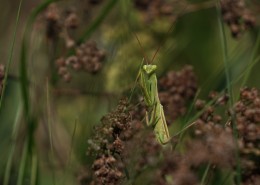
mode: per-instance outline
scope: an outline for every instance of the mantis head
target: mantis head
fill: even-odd
[[[157,68],[157,66],[155,65],[143,65],[143,70],[149,75],[153,73],[154,73]]]

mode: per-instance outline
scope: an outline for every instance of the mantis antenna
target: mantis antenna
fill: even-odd
[[[159,52],[159,50],[160,50],[163,43],[163,41],[161,42],[160,43],[155,52],[153,56],[151,61],[149,60],[148,59],[146,55],[145,54],[144,50],[140,41],[136,33],[133,32],[134,35],[140,46],[144,57],[146,61],[146,64],[152,64],[155,58]],[[171,25],[166,33],[166,35],[167,37],[173,28],[175,24],[178,19],[179,18],[176,18],[174,22]],[[178,15],[177,16],[177,17],[180,16],[185,10],[188,6],[188,4],[186,4],[186,6],[179,12],[183,12]]]
[[[134,35],[138,42],[140,47],[145,60],[148,65],[150,63],[148,58],[145,53],[144,48],[143,48],[141,43],[136,33],[133,32]]]

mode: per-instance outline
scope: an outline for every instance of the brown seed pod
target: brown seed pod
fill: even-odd
[[[255,26],[256,23],[255,18],[251,10],[246,7],[245,2],[244,0],[222,0],[220,1],[221,5],[221,9],[223,18],[223,21],[229,26],[233,37],[237,38],[238,37],[246,30]]]
[[[192,99],[195,95],[197,90],[197,79],[192,67],[193,66],[185,66],[179,71],[171,71],[164,77],[162,77],[159,81],[159,97],[161,102],[164,107],[166,114],[166,116],[172,120],[174,120],[179,116],[184,115],[186,111],[186,105],[188,101]]]
[[[76,71],[83,70],[89,73],[94,74],[98,73],[102,68],[103,64],[103,62],[105,59],[106,54],[104,50],[102,50],[98,49],[96,43],[93,41],[86,41],[88,42],[82,44],[75,49],[76,52],[75,55],[69,56],[69,57],[65,59],[62,57],[57,59],[56,61],[56,65],[58,69],[58,74],[62,76],[62,77],[66,82],[70,81],[72,77],[69,69],[76,70]]]

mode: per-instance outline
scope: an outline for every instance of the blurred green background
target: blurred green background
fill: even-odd
[[[76,175],[84,166],[90,166],[91,159],[86,157],[87,141],[91,136],[93,126],[99,123],[100,118],[113,109],[123,94],[129,96],[130,90],[133,86],[144,54],[151,59],[158,48],[160,48],[153,62],[158,66],[158,78],[164,75],[171,70],[177,70],[186,64],[192,65],[198,78],[200,92],[199,97],[206,97],[211,90],[222,90],[226,88],[226,81],[225,68],[230,72],[230,80],[235,97],[238,95],[241,86],[259,87],[259,66],[258,62],[253,63],[259,52],[253,53],[257,43],[258,27],[245,32],[240,38],[233,38],[227,25],[225,25],[228,59],[228,67],[224,65],[222,40],[219,21],[219,16],[215,1],[202,1],[196,0],[182,3],[174,1],[174,15],[157,17],[147,21],[147,12],[137,9],[131,0],[118,1],[106,0],[94,5],[90,5],[87,0],[66,0],[57,2],[58,6],[64,9],[73,8],[83,17],[80,21],[80,27],[72,36],[78,41],[86,32],[86,38],[96,41],[98,47],[106,50],[106,60],[101,71],[94,75],[83,72],[72,72],[73,77],[71,83],[66,83],[55,74],[55,58],[68,55],[69,51],[64,48],[64,41],[59,41],[53,45],[45,36],[46,23],[43,17],[45,9],[41,10],[34,20],[28,35],[24,37],[24,32],[28,21],[32,16],[32,12],[46,1],[23,1],[21,5],[21,9],[7,83],[0,111],[0,181],[4,182],[8,160],[10,164],[10,184],[17,184],[17,179],[22,178],[23,184],[29,184],[33,171],[30,170],[33,165],[37,166],[37,184],[51,184],[54,176],[57,184],[77,184]],[[15,23],[20,0],[6,1],[1,0],[0,13],[0,63],[6,65],[11,53],[11,49],[14,37]],[[29,110],[26,114],[24,104],[25,100],[20,87],[26,85],[21,70],[22,66],[26,68],[29,81]],[[22,41],[25,38],[27,43],[26,50],[27,56],[26,65],[21,64]],[[29,142],[27,144],[34,147],[27,151],[27,155],[23,155],[24,150],[29,134],[33,137],[33,144]],[[23,156],[27,156],[23,178],[19,175],[22,168]],[[240,76],[249,73],[248,79],[244,82],[245,76]],[[33,126],[32,130],[28,130],[27,124]],[[140,41],[141,47],[135,35],[135,33]],[[110,3],[111,9],[106,8]],[[100,22],[96,21],[100,17]]]

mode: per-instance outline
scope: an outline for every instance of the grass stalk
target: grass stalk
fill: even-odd
[[[9,153],[6,166],[5,171],[3,182],[3,185],[8,185],[10,180],[11,167],[12,165],[14,153],[16,146],[16,141],[18,130],[18,124],[20,120],[21,114],[21,108],[19,107],[17,112],[14,124],[13,129],[11,140],[12,144],[11,143],[11,148]]]
[[[52,172],[53,184],[55,185],[56,183],[55,173],[54,164],[55,159],[54,158],[54,153],[53,140],[51,120],[51,116],[50,103],[49,86],[48,79],[46,81],[46,92],[47,98],[46,96],[47,108],[47,118],[48,126],[49,136],[49,140],[51,148],[51,155],[52,161],[51,159],[52,167]]]
[[[13,38],[12,36],[13,40],[12,41],[10,50],[8,60],[6,64],[5,75],[4,74],[3,87],[2,92],[0,92],[0,110],[1,108],[3,99],[5,92],[6,85],[10,67],[13,57],[14,48],[16,40],[17,30],[18,25],[20,17],[21,9],[22,4],[23,0],[20,0],[19,6],[18,7],[17,14],[16,18],[14,31],[13,34]]]
[[[31,177],[30,184],[32,185],[36,185],[37,177],[37,173],[38,159],[36,151],[33,151],[32,156],[32,160],[31,173]]]
[[[28,139],[26,139],[23,147],[22,156],[19,168],[18,176],[17,185],[22,185],[23,183],[25,171],[25,169],[28,153],[28,145],[29,147]]]
[[[251,57],[249,63],[250,64],[254,62],[254,58],[255,58],[258,51],[259,46],[260,42],[260,30],[259,30],[257,35],[257,39],[255,43]],[[246,73],[241,85],[243,88],[247,82],[252,70],[252,67],[248,67],[248,70],[247,68]]]
[[[202,179],[200,184],[203,185],[207,184],[206,183],[206,181],[211,165],[210,163],[209,163],[206,168],[203,174]]]
[[[103,8],[101,11],[101,12],[98,16],[90,25],[84,32],[82,36],[79,39],[77,43],[79,44],[83,42],[88,39],[91,35],[100,25],[110,12],[116,4],[119,1],[117,0],[110,0]]]
[[[218,0],[217,7],[218,18],[219,24],[220,35],[222,44],[223,60],[224,63],[227,89],[230,99],[229,104],[229,108],[232,109],[234,103],[234,99],[232,89],[231,82],[230,71],[228,63],[228,53],[227,40],[225,32],[224,24],[222,18],[220,4],[220,0]],[[231,117],[233,132],[233,136],[235,141],[236,149],[235,155],[236,161],[236,181],[239,185],[241,182],[241,168],[239,151],[238,144],[238,132],[236,126],[236,116],[234,112],[231,112]]]
[[[78,118],[76,118],[74,123],[74,127],[73,132],[71,139],[71,144],[69,154],[67,163],[64,175],[64,178],[62,184],[65,184],[66,180],[65,182],[67,176],[69,175],[67,174],[70,166],[71,164],[71,159],[73,148],[75,137],[77,126],[78,122]]]

